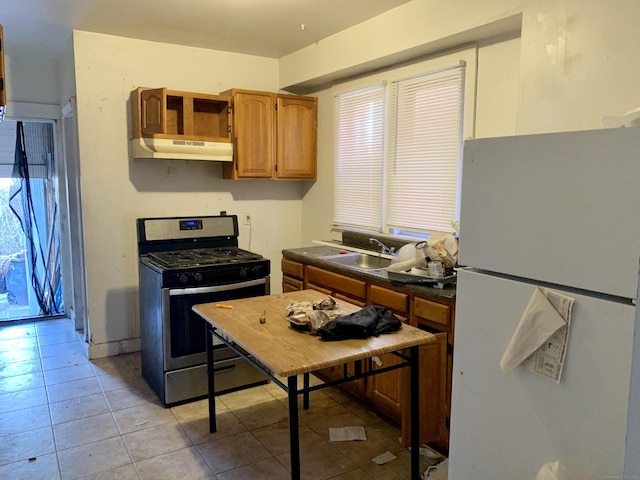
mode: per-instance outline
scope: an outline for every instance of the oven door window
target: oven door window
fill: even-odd
[[[230,285],[184,289],[169,289],[170,317],[169,328],[171,356],[173,359],[206,352],[206,322],[198,315],[192,311],[192,307],[197,304],[219,302],[235,299],[264,295],[266,286],[263,278],[262,280]]]

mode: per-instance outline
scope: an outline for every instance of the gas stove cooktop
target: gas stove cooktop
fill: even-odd
[[[162,286],[169,288],[181,288],[238,284],[244,282],[262,281],[270,275],[270,261],[260,255],[238,247],[238,231],[237,216],[221,212],[221,216],[151,218],[137,220],[139,258],[141,267],[149,268],[159,275]]]
[[[218,248],[205,248],[164,251],[149,253],[149,258],[163,268],[181,268],[207,266],[219,265],[254,261],[262,259],[262,256],[236,247],[220,247]]]

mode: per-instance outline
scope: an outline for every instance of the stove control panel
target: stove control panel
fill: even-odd
[[[194,273],[185,273],[179,274],[178,279],[180,284],[185,286],[202,285],[205,279],[205,274],[198,272]]]
[[[180,271],[164,271],[162,281],[163,287],[174,288],[186,288],[190,287],[220,285],[255,279],[264,278],[270,275],[270,261],[265,259],[240,265],[219,265],[213,268],[205,268],[191,269]]]
[[[196,219],[192,219],[190,220],[183,220],[179,221],[179,229],[182,230],[202,230],[203,228],[202,220]]]
[[[265,276],[264,269],[263,265],[255,265],[253,266],[246,266],[240,267],[239,273],[240,277],[245,278],[257,278],[263,276]]]

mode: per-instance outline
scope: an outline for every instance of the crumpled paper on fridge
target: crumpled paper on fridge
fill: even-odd
[[[500,366],[504,372],[509,372],[519,365],[535,352],[561,328],[567,324],[565,320],[556,310],[539,287],[536,288],[517,328],[500,362]]]

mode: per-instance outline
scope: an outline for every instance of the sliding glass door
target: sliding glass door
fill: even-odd
[[[0,321],[59,316],[65,314],[60,236],[60,219],[54,135],[54,123],[41,121],[15,121],[5,119],[0,125]]]

